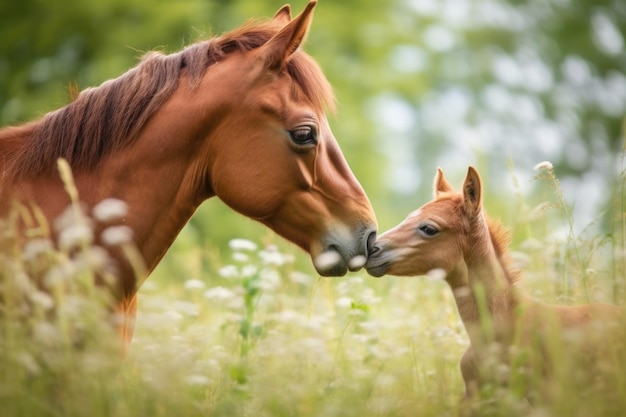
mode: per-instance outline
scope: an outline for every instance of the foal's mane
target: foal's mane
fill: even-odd
[[[177,89],[182,72],[186,71],[192,88],[197,87],[203,75],[209,67],[233,51],[249,51],[266,43],[282,27],[273,21],[250,21],[242,26],[215,38],[193,44],[178,52],[167,55],[157,52],[151,52],[145,55],[139,64],[117,78],[105,82],[98,87],[84,89],[70,104],[44,116],[41,120],[17,127],[0,130],[0,141],[15,141],[16,135],[24,137],[25,143],[21,143],[21,149],[15,156],[12,174],[14,178],[31,177],[50,171],[60,157],[66,158],[73,168],[88,169],[94,166],[106,155],[132,143],[148,120]],[[284,69],[294,81],[294,95],[296,83],[318,112],[334,105],[334,99],[330,85],[312,59],[302,52],[298,51],[291,56]]]
[[[512,284],[518,283],[520,276],[520,271],[514,269],[511,265],[509,247],[511,240],[511,235],[508,229],[507,229],[500,223],[487,217],[486,220],[491,242],[493,246],[496,256],[502,266],[508,281]]]

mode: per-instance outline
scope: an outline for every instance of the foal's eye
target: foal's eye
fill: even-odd
[[[290,131],[289,132],[292,141],[297,145],[317,145],[317,132],[313,127],[309,126],[302,126]]]
[[[423,224],[418,227],[418,229],[419,233],[425,238],[431,238],[438,234],[440,232],[437,228],[430,224]]]

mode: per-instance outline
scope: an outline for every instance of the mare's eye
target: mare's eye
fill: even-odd
[[[419,233],[425,238],[431,238],[438,234],[439,230],[434,226],[430,224],[423,224],[418,227],[418,229]]]
[[[317,145],[317,132],[313,127],[309,126],[302,126],[290,131],[289,132],[292,141],[297,145]]]

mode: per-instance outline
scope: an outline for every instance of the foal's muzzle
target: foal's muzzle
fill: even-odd
[[[389,269],[390,265],[389,258],[385,256],[385,252],[382,245],[374,242],[373,244],[369,246],[368,256],[368,260],[365,266],[366,269],[369,274],[375,277],[380,277],[386,274]]]

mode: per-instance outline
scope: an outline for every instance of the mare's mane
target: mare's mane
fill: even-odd
[[[148,120],[177,89],[182,72],[186,71],[192,87],[197,87],[208,67],[235,51],[248,51],[261,46],[277,33],[281,26],[272,21],[262,22],[250,21],[239,28],[215,38],[193,44],[178,52],[167,55],[157,52],[147,53],[139,64],[119,77],[105,82],[98,87],[86,89],[68,105],[44,116],[41,120],[19,127],[0,130],[0,141],[15,141],[17,135],[24,137],[20,151],[16,153],[12,173],[13,178],[32,177],[51,171],[59,157],[66,158],[73,168],[84,169],[92,168],[106,155],[132,143]],[[331,87],[311,57],[297,50],[291,57],[284,68],[294,81],[293,95],[297,93],[296,84],[318,112],[334,104]]]

